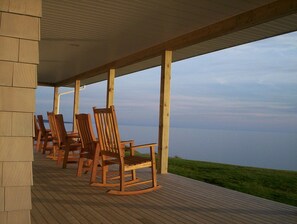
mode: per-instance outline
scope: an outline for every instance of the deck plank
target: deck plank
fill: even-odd
[[[59,167],[52,161],[43,157],[41,154],[35,154],[35,160],[33,163],[34,184],[32,188],[32,208],[31,213],[32,219],[32,223],[44,224],[75,223],[79,224],[90,223],[124,223],[139,224],[162,223],[225,223],[276,223],[297,224],[297,207],[291,206],[220,187],[172,174],[158,175],[158,181],[162,188],[158,191],[136,196],[120,196],[110,195],[106,193],[107,188],[93,187],[89,186],[89,174],[76,177],[76,164],[69,164],[67,169],[63,169]],[[139,172],[140,177],[148,176],[148,172]]]

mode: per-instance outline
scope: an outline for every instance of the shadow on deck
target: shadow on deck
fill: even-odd
[[[31,220],[33,224],[53,223],[87,223],[187,223],[287,223],[297,223],[297,207],[290,206],[212,185],[171,174],[163,175],[158,175],[158,183],[163,187],[155,192],[134,196],[117,196],[106,194],[107,189],[103,188],[88,186],[89,175],[84,175],[81,177],[75,177],[77,164],[70,164],[66,170],[59,167],[52,160],[46,159],[40,154],[35,154],[35,160],[33,163],[34,185],[32,188],[32,203]]]

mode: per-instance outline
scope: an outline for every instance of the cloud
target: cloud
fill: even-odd
[[[285,113],[289,114],[294,113],[293,109],[296,109],[296,105],[289,104],[285,102],[273,102],[258,100],[257,99],[245,101],[244,100],[232,99],[225,98],[224,96],[218,97],[220,96],[214,97],[205,97],[181,95],[173,95],[172,100],[173,104],[176,111],[190,111],[195,109],[199,111],[206,111],[209,113],[213,112],[217,113],[221,113],[223,111],[230,111],[240,113],[245,113],[254,114],[254,112],[262,112],[273,113],[275,114],[280,113],[284,114]]]
[[[192,81],[196,83],[201,83],[205,84],[216,83],[222,85],[236,83],[264,83],[275,84],[284,83],[297,84],[297,55],[296,51],[297,47],[297,32],[277,37],[263,40],[220,51],[194,58],[178,62],[173,65],[173,78],[183,82],[182,79],[186,82]]]
[[[237,98],[231,98],[223,95],[209,96],[174,95],[172,98],[171,108],[172,124],[173,126],[184,127],[186,126],[200,128],[219,128],[259,130],[279,130],[286,131],[297,130],[297,107],[296,103],[292,103],[284,101],[264,100],[260,98],[243,99],[239,97]]]

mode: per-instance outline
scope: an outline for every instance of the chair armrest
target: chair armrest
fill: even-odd
[[[158,144],[154,143],[150,143],[148,144],[144,144],[140,145],[132,146],[133,150],[137,149],[138,148],[149,148],[150,150],[150,155],[152,160],[155,161],[155,146]]]
[[[124,140],[126,141],[121,141],[121,144],[134,144],[134,140]]]
[[[147,148],[154,147],[158,144],[156,143],[150,143],[149,144],[145,144],[133,146],[131,147],[135,148]]]
[[[124,140],[126,141],[121,141],[121,146],[124,151],[128,151],[128,150],[132,152],[134,150],[133,146],[134,144],[134,140]],[[126,145],[129,144],[129,146]],[[134,154],[133,152],[132,154]]]

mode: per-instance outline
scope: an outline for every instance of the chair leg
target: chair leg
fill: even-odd
[[[154,150],[154,147],[152,146],[150,146],[150,150],[152,165],[151,169],[152,171],[152,183],[154,188],[157,187],[157,175],[156,162],[156,158]]]
[[[90,185],[91,184],[96,183],[97,175],[97,171],[98,165],[100,161],[99,160],[100,149],[98,144],[96,144],[95,151],[93,159],[93,165],[91,171]]]
[[[102,184],[106,184],[107,182],[107,178],[108,166],[106,166],[104,160],[102,163]]]
[[[155,162],[152,161],[152,165],[151,169],[152,175],[152,187],[157,187],[157,183],[156,170],[156,166]]]
[[[36,142],[36,152],[39,152],[40,151],[41,137],[41,131],[39,131],[38,134]]]
[[[119,167],[120,171],[120,191],[123,192],[125,191],[125,177],[124,168],[121,164]]]
[[[82,173],[84,162],[84,157],[80,157],[78,163],[77,175],[76,176],[80,177]]]
[[[63,167],[61,167],[65,169],[67,166],[68,159],[70,146],[69,147],[69,143],[67,141],[64,154]]]
[[[44,137],[43,148],[43,152],[41,153],[45,154],[46,149],[48,140],[48,133],[46,133]]]
[[[96,183],[97,175],[97,169],[99,161],[98,160],[99,155],[98,155],[95,153],[93,160],[93,164],[91,172],[90,184],[95,183]]]
[[[63,152],[64,154],[63,150],[57,148],[59,147],[55,146],[54,145],[53,152],[53,160],[57,160],[57,165],[61,165],[63,157]]]
[[[63,158],[63,153],[64,153],[62,149],[60,149],[58,145],[54,144],[52,153],[53,155],[53,160],[59,160],[59,162],[61,162]]]
[[[134,156],[134,150],[132,149],[134,142],[135,141],[129,143],[130,151],[130,156]],[[136,170],[131,170],[131,172],[132,180],[136,180],[137,179],[136,176]]]

